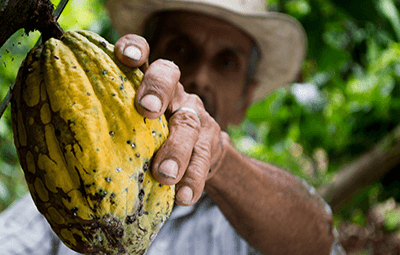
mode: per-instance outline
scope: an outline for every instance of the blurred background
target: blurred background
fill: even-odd
[[[298,19],[305,27],[308,37],[308,55],[298,80],[291,86],[276,91],[249,109],[246,119],[240,126],[229,127],[230,135],[237,148],[245,154],[285,169],[312,184],[331,206],[335,216],[335,225],[340,235],[340,241],[349,254],[400,254],[400,178],[396,173],[400,166],[400,0],[295,0],[269,0],[269,10],[287,13]],[[16,155],[11,126],[10,111],[9,107],[0,121],[0,212],[28,192]],[[64,30],[86,29],[98,33],[114,44],[119,36],[111,27],[109,18],[103,7],[105,0],[70,0],[58,21]],[[0,101],[4,98],[14,80],[22,60],[40,37],[37,31],[26,36],[22,30],[14,34],[0,50]],[[60,0],[52,0],[56,7]]]

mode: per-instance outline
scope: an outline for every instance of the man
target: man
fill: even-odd
[[[242,120],[249,105],[265,96],[269,91],[287,84],[296,76],[304,56],[305,38],[302,28],[296,21],[285,15],[265,12],[264,0],[239,1],[193,0],[146,1],[136,0],[109,0],[107,6],[114,25],[123,37],[115,45],[116,56],[128,67],[141,67],[146,73],[137,93],[135,107],[146,118],[157,118],[164,113],[169,117],[170,136],[156,155],[152,164],[152,172],[155,178],[164,184],[176,184],[176,206],[171,216],[146,254],[341,254],[333,233],[332,218],[329,208],[316,194],[315,190],[293,176],[278,168],[241,155],[230,144],[228,135],[224,131],[229,123],[237,124]],[[8,254],[73,254],[52,234],[43,218],[37,212],[28,196],[0,217],[0,227],[9,228],[12,233],[6,235],[0,232],[0,248]],[[146,35],[149,45],[143,37],[136,34]],[[26,222],[15,223],[21,219]]]

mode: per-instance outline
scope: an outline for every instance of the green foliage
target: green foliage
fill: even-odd
[[[309,48],[307,58],[303,66],[302,76],[297,82],[301,83],[280,89],[249,109],[245,123],[238,127],[231,127],[230,132],[238,148],[247,154],[269,163],[277,165],[305,179],[318,188],[331,179],[338,169],[375,145],[378,141],[399,124],[398,111],[400,107],[400,76],[399,11],[400,1],[384,0],[375,1],[311,0],[294,1],[290,0],[276,0],[271,2],[270,9],[287,13],[297,18],[304,26],[308,36]],[[391,185],[383,185],[381,181],[361,190],[358,194],[337,217],[343,220],[347,219],[362,225],[366,220],[365,215],[371,204],[381,201],[385,198],[395,196],[400,200],[400,192]]]

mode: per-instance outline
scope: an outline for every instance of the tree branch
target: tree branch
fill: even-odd
[[[351,198],[354,195],[361,189],[381,178],[397,165],[400,165],[400,126],[398,126],[393,130],[372,149],[341,169],[335,177],[333,182],[322,187],[318,191],[324,199],[331,207],[334,212],[339,211]]]

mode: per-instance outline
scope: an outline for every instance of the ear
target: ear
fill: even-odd
[[[256,90],[259,86],[259,82],[255,79],[251,79],[246,86],[238,103],[236,107],[236,112],[230,122],[235,125],[236,125],[240,124],[243,120],[245,116],[248,107],[251,105],[254,94]]]

